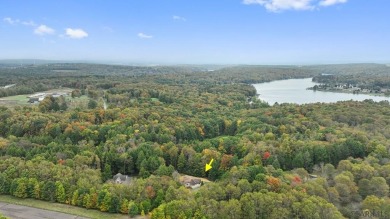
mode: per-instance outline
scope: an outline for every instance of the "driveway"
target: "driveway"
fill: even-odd
[[[35,208],[31,207],[24,206],[11,204],[0,202],[0,213],[1,213],[5,216],[11,219],[86,219],[86,218],[78,216],[62,213]]]

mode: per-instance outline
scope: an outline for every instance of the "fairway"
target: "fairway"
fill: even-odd
[[[36,92],[32,94],[27,94],[11,96],[0,98],[0,105],[12,107],[19,106],[30,106],[39,105],[37,104],[32,104],[28,102],[29,98],[29,96],[39,93],[69,93],[73,90],[69,88],[60,88],[58,89],[53,89],[45,91],[40,92]],[[83,97],[73,99],[74,103],[78,105],[81,103],[84,103],[89,99],[85,96],[81,96]],[[68,101],[72,99],[70,96],[65,96],[66,100]]]
[[[8,105],[12,106],[21,105],[30,105],[30,103],[28,103],[28,95],[15,95],[17,96],[12,96],[1,98],[0,99],[0,105]]]

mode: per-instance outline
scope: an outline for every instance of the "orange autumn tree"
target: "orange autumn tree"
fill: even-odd
[[[224,154],[222,157],[220,167],[221,170],[228,170],[231,165],[231,162],[233,158],[233,156],[231,155]]]
[[[281,183],[280,179],[272,176],[269,176],[267,179],[267,184],[271,187],[269,188],[273,191],[278,191],[280,189]]]
[[[153,187],[149,185],[149,187],[148,185],[145,189],[146,194],[149,199],[151,199],[155,197],[156,193]]]

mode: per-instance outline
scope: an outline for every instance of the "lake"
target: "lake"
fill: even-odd
[[[390,101],[390,97],[379,96],[375,96],[364,94],[339,93],[331,92],[324,92],[320,91],[306,90],[306,88],[312,87],[318,83],[312,82],[312,78],[306,78],[304,79],[295,79],[281,80],[264,83],[256,84],[252,84],[256,89],[260,99],[272,105],[276,102],[281,103],[294,103],[301,104],[322,102],[326,103],[330,103],[340,101],[353,100],[362,101],[366,99],[371,99],[378,102],[384,100]]]

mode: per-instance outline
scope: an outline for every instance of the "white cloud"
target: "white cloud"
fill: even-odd
[[[150,39],[154,37],[152,35],[148,35],[143,33],[138,33],[138,37],[142,39]]]
[[[2,19],[4,20],[3,21],[9,24],[13,25],[22,24],[26,26],[37,26],[34,22],[30,20],[31,21],[22,21],[18,19],[14,19],[10,17],[6,17]]]
[[[3,17],[3,21],[8,23],[11,24],[16,24],[20,22],[18,19],[13,19],[9,17],[5,17],[4,19]]]
[[[269,11],[274,12],[278,12],[286,10],[312,10],[317,8],[321,6],[323,7],[341,3],[345,3],[348,1],[346,0],[242,0],[243,4],[252,5],[250,4],[255,4],[263,6]]]
[[[269,11],[276,12],[286,10],[311,10],[315,7],[311,4],[313,0],[244,0],[243,3],[246,4],[258,4],[263,6]]]
[[[22,21],[21,23],[26,26],[36,26],[36,24],[32,21]]]
[[[173,20],[184,21],[186,21],[186,18],[179,16],[175,15],[171,18],[173,18]]]
[[[346,0],[321,0],[323,1],[319,2],[319,5],[322,6],[326,7],[327,6],[331,6],[337,4],[345,3],[348,1]]]
[[[34,31],[35,34],[39,35],[54,34],[55,32],[55,30],[45,25],[41,25],[37,27]]]
[[[76,39],[81,39],[87,37],[88,37],[88,33],[81,29],[78,29],[66,28],[66,33],[65,33],[69,38]]]

